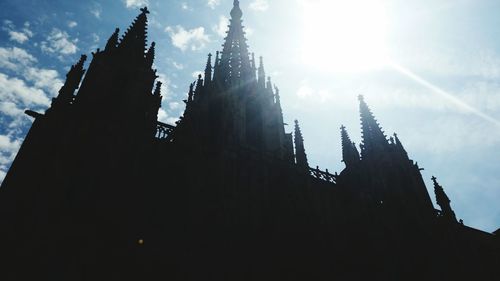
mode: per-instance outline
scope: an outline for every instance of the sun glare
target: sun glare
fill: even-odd
[[[386,33],[386,19],[383,5],[378,0],[301,0],[303,12],[302,48],[301,49],[303,62],[307,65],[325,70],[346,72],[369,71],[384,66],[388,61],[385,41]]]

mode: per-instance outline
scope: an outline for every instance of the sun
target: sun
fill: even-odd
[[[307,65],[325,70],[347,72],[367,71],[383,67],[388,61],[387,55],[386,36],[387,22],[384,7],[380,1],[374,0],[302,0],[301,5],[303,16],[301,46],[302,61]]]

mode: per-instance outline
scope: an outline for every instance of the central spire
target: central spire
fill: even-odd
[[[233,5],[233,7],[230,13],[231,17],[234,19],[241,19],[242,15],[242,11],[239,5],[240,4],[238,0],[234,0]]]
[[[362,130],[362,140],[363,140],[361,153],[363,158],[375,154],[383,152],[385,148],[388,144],[386,137],[382,129],[364,100],[364,98],[361,94],[358,98],[360,103],[359,107],[360,109],[360,115]]]
[[[252,68],[245,36],[245,32],[243,31],[242,18],[242,12],[239,5],[239,1],[235,0],[230,14],[231,14],[229,29],[223,45],[223,50],[221,56],[222,82],[229,84],[233,84],[237,82],[243,82],[252,78]]]

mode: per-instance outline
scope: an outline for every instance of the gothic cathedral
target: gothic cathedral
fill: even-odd
[[[297,120],[293,134],[285,130],[279,90],[266,75],[262,56],[258,60],[248,50],[239,2],[235,0],[231,12],[230,26],[221,51],[208,56],[204,73],[189,87],[183,115],[176,124],[166,124],[156,120],[162,99],[160,83],[154,69],[155,43],[147,44],[147,8],[143,8],[129,28],[121,36],[118,29],[111,35],[105,47],[94,52],[87,68],[85,55],[69,70],[64,84],[46,112],[25,111],[34,121],[0,189],[0,280],[330,280],[500,280],[500,236],[471,228],[458,221],[443,188],[433,176],[436,203],[441,207],[435,210],[417,164],[410,159],[397,135],[387,138],[363,97],[359,97],[362,137],[359,149],[351,140],[345,127],[340,128],[344,170],[336,174],[309,167],[302,134]]]

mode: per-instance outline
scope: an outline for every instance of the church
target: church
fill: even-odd
[[[46,112],[25,111],[34,121],[0,189],[0,280],[343,280],[498,280],[500,273],[500,233],[488,233],[467,226],[457,219],[445,190],[436,177],[432,177],[435,194],[428,194],[418,164],[411,159],[397,135],[387,137],[363,96],[359,96],[362,143],[358,146],[350,140],[347,128],[340,126],[344,169],[338,173],[309,166],[304,144],[309,136],[302,134],[298,120],[294,120],[294,132],[286,132],[279,90],[266,75],[263,59],[249,52],[239,2],[234,0],[229,28],[221,50],[207,56],[204,74],[188,87],[183,116],[173,125],[157,121],[162,99],[161,84],[154,68],[155,43],[147,43],[148,8],[144,8],[125,32],[114,31],[103,48],[93,52],[88,65],[85,54],[70,68],[64,84]],[[440,208],[434,209],[433,198]]]

